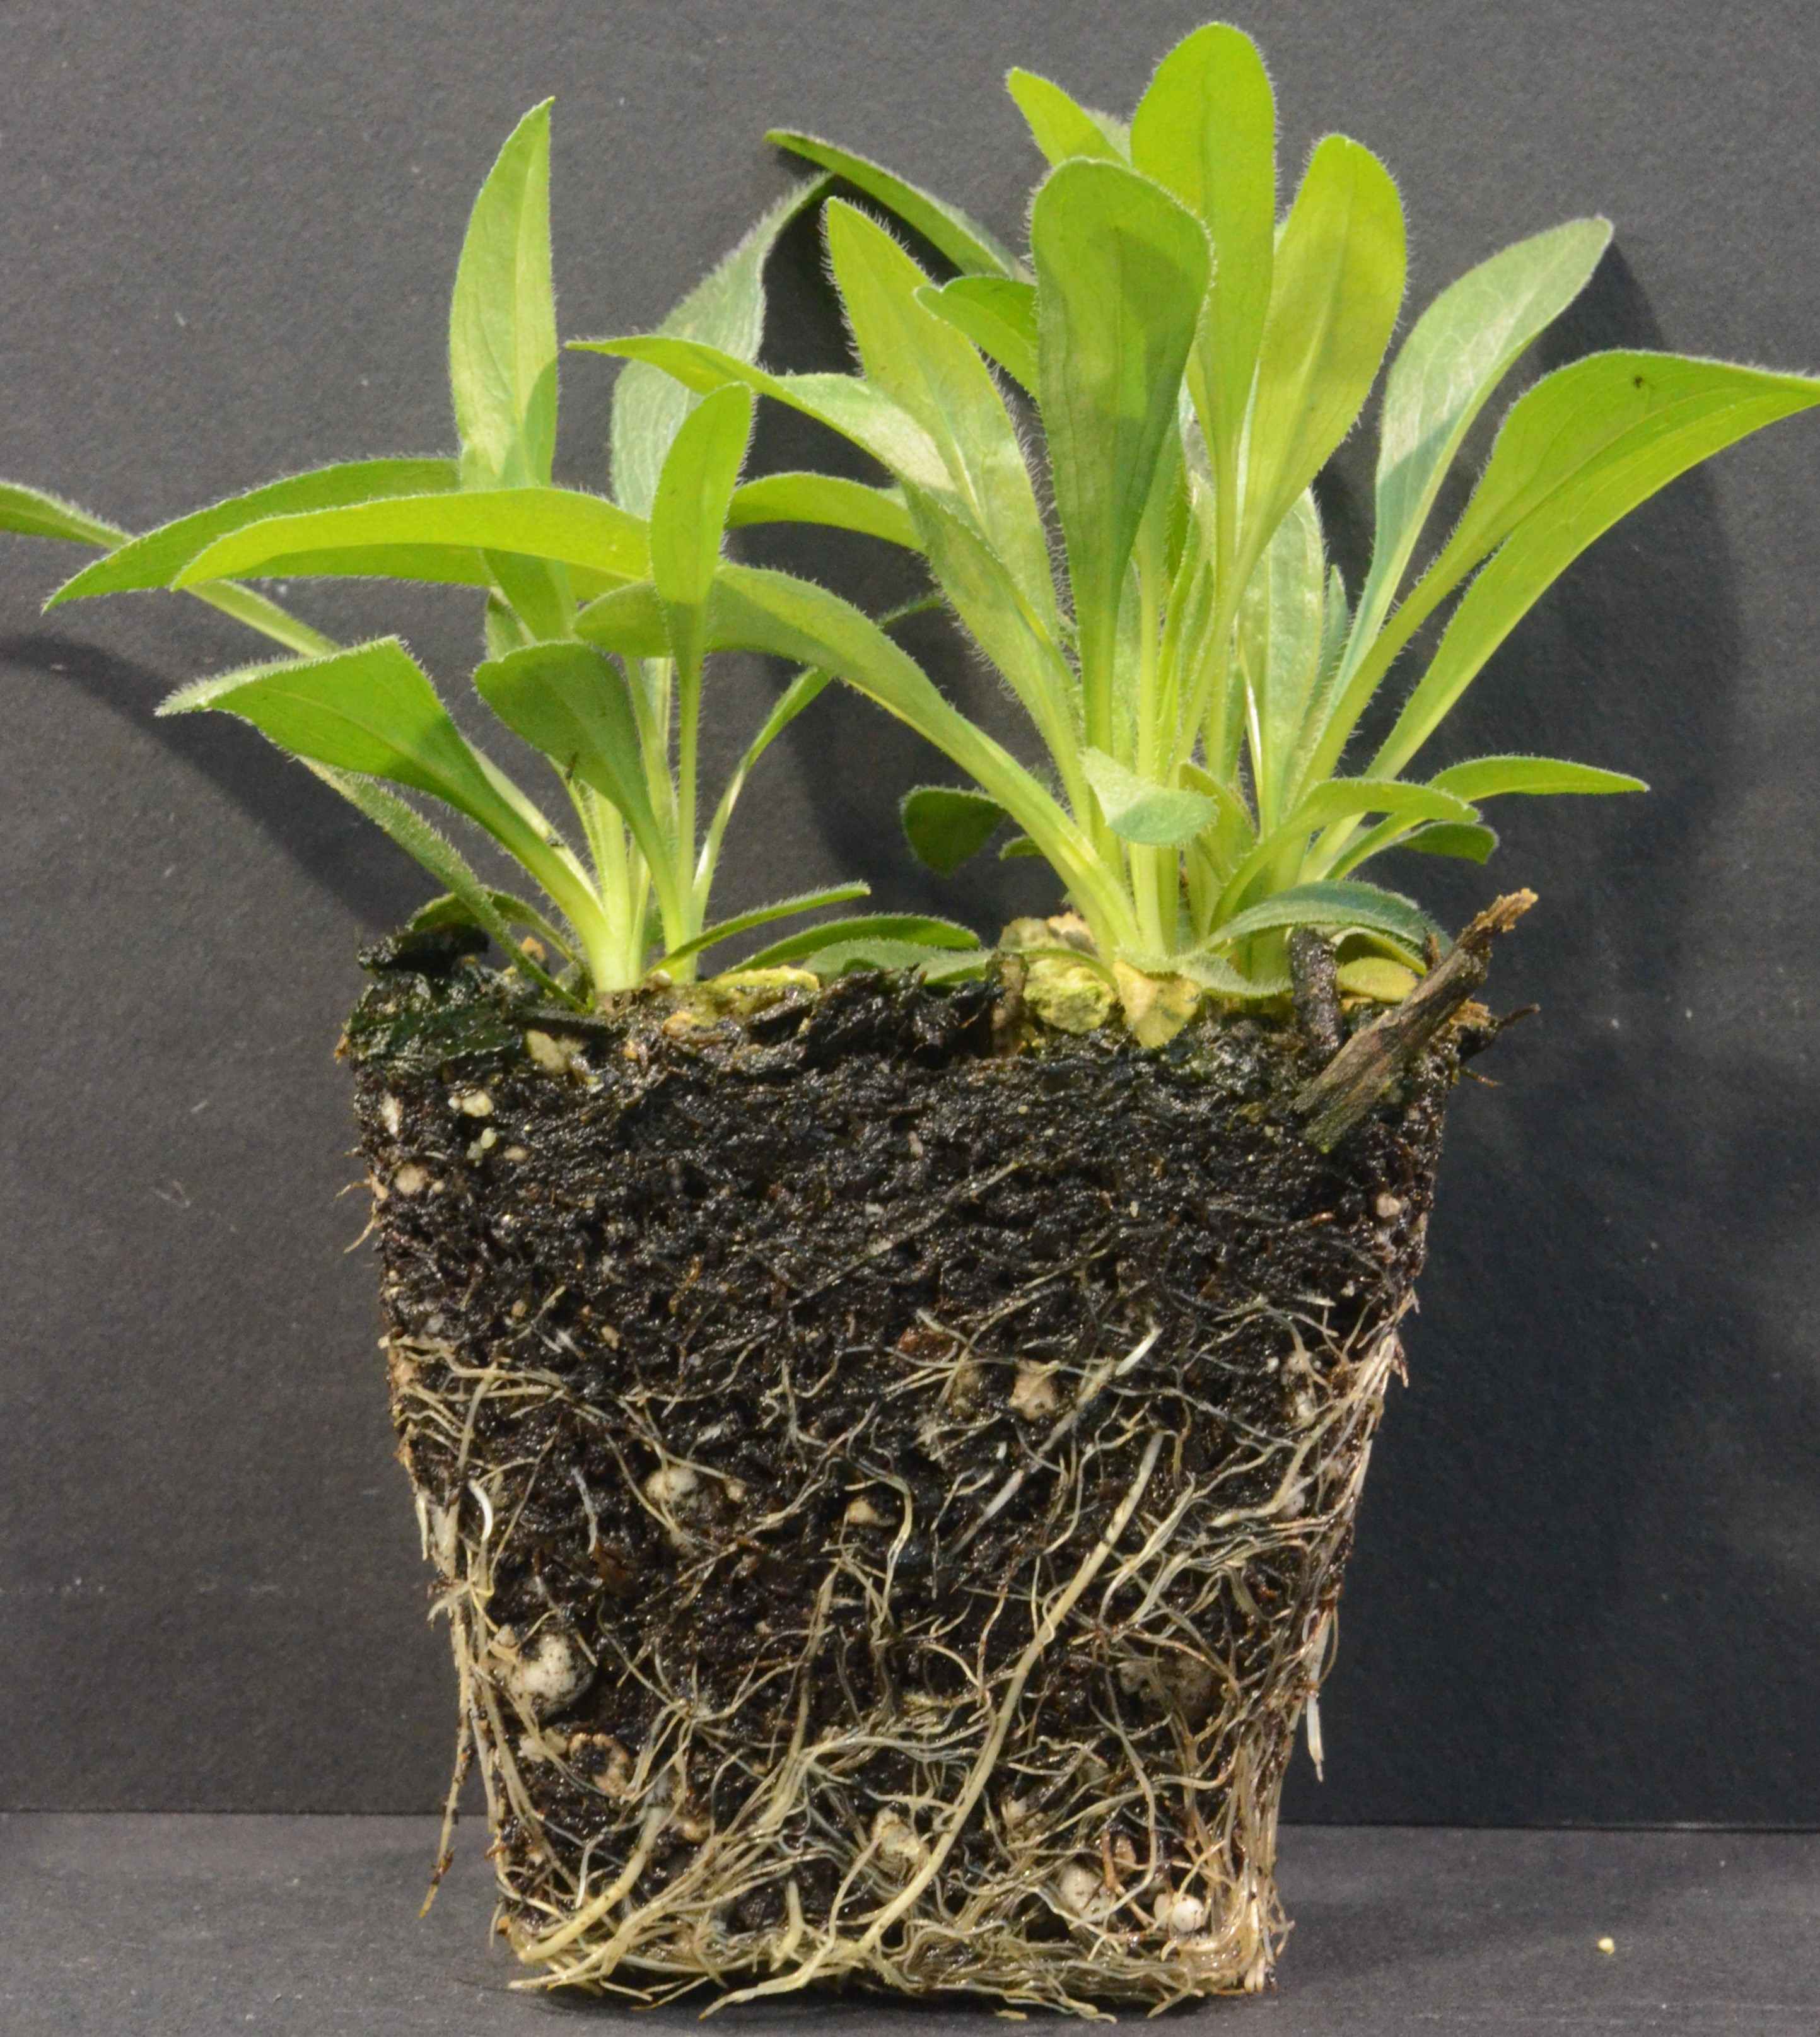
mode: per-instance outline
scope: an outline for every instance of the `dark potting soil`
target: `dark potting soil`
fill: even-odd
[[[862,974],[719,1019],[651,992],[583,1021],[534,1008],[452,945],[419,944],[377,967],[347,1035],[375,1206],[401,1453],[424,1502],[442,1578],[475,1593],[468,1643],[494,1708],[473,1701],[481,1742],[517,1771],[498,1805],[504,1872],[527,1932],[623,1869],[632,1907],[687,1888],[705,1836],[746,1831],[793,1747],[833,1748],[712,1890],[724,1966],[776,1948],[787,1914],[862,1924],[931,1857],[931,1801],[955,1804],[972,1785],[993,1708],[1019,1676],[1012,1730],[940,1864],[943,1888],[1006,1884],[1005,1919],[1034,1947],[1093,1929],[1162,1940],[1218,1907],[1249,1871],[1268,1886],[1275,1797],[1339,1585],[1391,1335],[1418,1272],[1458,1036],[1444,1032],[1331,1154],[1303,1138],[1289,1101],[1324,1057],[1289,1021],[1208,1017],[1151,1051],[1114,1027],[1077,1038],[1031,1022],[1006,987]],[[1038,1626],[1131,1493],[1142,1501],[1106,1566],[1046,1643]],[[932,1944],[916,1984],[995,1986],[959,1954]],[[1340,1418],[1374,1352],[1380,1362],[1363,1416]],[[1195,1793],[1222,1782],[1264,1805],[1235,1812]],[[651,1969],[675,1971],[678,1940],[656,1936]],[[1161,2000],[1185,1969],[1165,1978],[1111,1990]],[[1067,1882],[1083,1859],[1106,1893]]]

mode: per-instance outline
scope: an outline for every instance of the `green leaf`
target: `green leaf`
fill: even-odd
[[[530,802],[460,735],[423,672],[395,637],[375,641],[330,656],[247,667],[195,682],[171,694],[157,710],[160,716],[210,709],[229,712],[251,722],[281,748],[311,763],[398,784],[436,797],[488,831],[534,876],[578,928],[587,922],[591,905],[579,870],[552,842],[548,828]]]
[[[446,459],[368,460],[338,463],[273,482],[183,516],[125,542],[74,576],[51,596],[47,608],[66,601],[123,591],[167,587],[185,566],[222,536],[266,519],[404,496],[416,497],[453,491],[459,486],[456,463]]]
[[[927,285],[916,293],[919,304],[956,328],[1033,397],[1037,391],[1037,339],[1035,285],[1026,282],[1000,277],[962,276],[938,288]]]
[[[905,794],[899,807],[901,822],[908,845],[921,864],[943,875],[950,875],[984,848],[1006,818],[1003,810],[996,801],[975,790],[927,785]]]
[[[20,535],[55,539],[108,548],[116,544],[126,535],[124,531],[59,497],[21,484],[0,482],[0,528]]]
[[[775,129],[767,132],[766,141],[789,150],[840,176],[896,214],[962,272],[1014,276],[1021,274],[1021,266],[1000,241],[961,210],[904,181],[870,160],[796,130]]]
[[[451,387],[465,482],[479,487],[549,482],[557,438],[557,364],[549,235],[549,100],[527,112],[506,142],[478,195],[464,241],[451,303],[449,344]]]
[[[580,610],[572,625],[576,636],[600,648],[623,656],[645,658],[667,657],[670,653],[670,641],[664,608],[653,583],[642,580],[610,590]]]
[[[516,969],[556,1001],[577,1009],[586,1008],[587,1000],[568,990],[523,951],[512,937],[512,920],[530,924],[566,954],[569,946],[534,909],[507,894],[487,887],[456,848],[406,802],[369,778],[313,762],[308,767],[357,807],[442,884],[463,916],[487,934]],[[436,923],[429,916],[446,901],[438,899],[413,916],[413,927]]]
[[[502,721],[552,760],[560,771],[578,778],[606,798],[623,817],[650,868],[667,924],[678,917],[680,905],[674,888],[673,846],[651,803],[645,759],[626,678],[616,667],[586,644],[541,643],[481,665],[474,675],[476,690]]]
[[[942,492],[949,487],[948,472],[939,451],[928,433],[897,405],[856,376],[833,374],[775,375],[711,346],[659,334],[568,342],[572,347],[653,365],[697,393],[705,395],[729,382],[738,382],[817,420],[859,446],[908,484]]]
[[[1165,440],[1176,427],[1179,387],[1207,286],[1209,259],[1206,236],[1195,219],[1158,187],[1118,164],[1075,159],[1053,171],[1038,191],[1032,214],[1032,242],[1038,278],[1039,382],[1055,491],[1066,545],[1078,632],[1088,739],[1102,749],[1112,749],[1112,671],[1123,578]]]
[[[1433,659],[1373,762],[1373,771],[1399,771],[1431,735],[1517,622],[1580,553],[1620,518],[1686,469],[1767,424],[1820,402],[1820,380],[1671,356],[1633,353],[1594,356],[1545,379],[1514,406],[1459,528],[1431,573],[1444,573],[1482,545],[1499,544],[1455,610]]]
[[[990,952],[976,944],[964,954],[943,950],[934,950],[919,943],[875,938],[840,940],[810,951],[799,965],[826,982],[854,970],[915,971],[931,977],[947,977],[985,967]]]
[[[589,592],[647,576],[649,563],[646,527],[602,497],[558,488],[520,487],[393,498],[299,514],[269,516],[216,539],[179,569],[170,584],[184,588],[206,580],[252,573],[269,576],[357,575],[395,570],[401,577],[485,585],[490,577],[481,550],[560,561],[577,569],[576,583]]]
[[[1082,753],[1083,769],[1111,830],[1125,841],[1154,847],[1180,847],[1214,822],[1221,811],[1216,800],[1199,792],[1174,789],[1141,777],[1108,755],[1091,747]]]
[[[649,535],[651,578],[664,612],[673,656],[685,677],[698,676],[704,646],[706,606],[718,566],[728,512],[751,433],[754,398],[747,388],[730,384],[705,398],[686,418],[670,448],[651,508]]]
[[[566,958],[572,960],[572,937],[559,932],[546,914],[516,895],[496,888],[481,886],[481,896],[503,928],[522,927]],[[451,890],[429,901],[410,916],[406,924],[410,932],[436,931],[447,927],[478,926],[499,939],[492,926],[478,917],[479,908],[474,898]],[[523,952],[516,943],[501,943],[508,956]],[[328,777],[327,767],[320,767],[320,774]]]
[[[1376,525],[1371,571],[1361,592],[1349,662],[1356,665],[1393,599],[1440,489],[1467,431],[1517,357],[1582,291],[1611,239],[1610,222],[1595,218],[1574,221],[1508,247],[1468,272],[1440,295],[1418,321],[1391,366],[1385,382],[1376,493]]]
[[[869,896],[870,887],[863,882],[851,882],[820,890],[802,894],[737,915],[713,926],[668,951],[653,966],[663,970],[748,931],[782,918]],[[825,928],[810,930],[821,934]]]
[[[827,667],[917,731],[945,753],[1038,843],[1090,921],[1097,914],[1108,931],[1127,925],[1130,917],[1115,879],[1097,864],[1086,837],[1045,788],[999,744],[954,709],[917,663],[858,609],[821,588],[781,573],[728,564],[720,572],[710,611],[711,648],[759,649],[802,663]]]
[[[1222,890],[1217,915],[1220,918],[1238,908],[1249,886],[1319,830],[1373,812],[1388,817],[1381,827],[1365,837],[1366,848],[1358,856],[1346,858],[1346,870],[1418,822],[1434,820],[1470,826],[1478,820],[1476,807],[1448,789],[1395,780],[1346,778],[1327,780],[1312,788],[1280,825],[1267,832],[1238,865]]]
[[[1015,66],[1006,74],[1006,89],[1025,119],[1038,149],[1052,165],[1075,157],[1124,160],[1126,153],[1102,119],[1081,106],[1062,88],[1044,77]]]
[[[1042,851],[1026,836],[1019,835],[1008,841],[999,852],[999,860],[1002,861],[1016,860],[1042,860]]]
[[[1262,823],[1267,831],[1282,818],[1283,806],[1293,794],[1292,765],[1301,731],[1317,689],[1325,625],[1327,569],[1320,522],[1312,494],[1305,491],[1279,525],[1251,577],[1240,604],[1237,633],[1240,667],[1250,690],[1254,789]]]
[[[1162,60],[1132,119],[1131,152],[1135,166],[1169,190],[1204,223],[1214,249],[1214,274],[1206,316],[1191,365],[1188,378],[1218,482],[1222,516],[1236,519],[1239,450],[1271,296],[1275,226],[1275,114],[1271,86],[1255,43],[1237,28],[1215,24],[1193,31]]]
[[[1456,858],[1483,864],[1496,848],[1498,838],[1494,831],[1482,824],[1440,822],[1416,829],[1392,845],[1403,849]]]
[[[831,200],[824,214],[829,258],[869,385],[897,403],[927,432],[940,453],[953,497],[1009,571],[1027,605],[1047,620],[1055,614],[1048,539],[1017,435],[990,372],[966,338],[917,300],[927,278],[887,231],[851,205]]]
[[[919,539],[901,491],[813,472],[787,471],[769,474],[742,484],[734,492],[727,520],[731,528],[780,522],[803,523],[843,529],[877,538],[911,550],[918,549]]]
[[[742,966],[753,969],[778,966],[799,961],[836,942],[887,940],[926,950],[971,950],[979,947],[978,938],[969,928],[942,919],[912,914],[876,914],[826,922],[789,935],[747,959]]]
[[[763,274],[765,263],[784,229],[827,186],[825,178],[801,183],[765,212],[731,251],[668,313],[659,331],[672,338],[702,343],[746,362],[755,360],[761,340],[765,307]],[[694,402],[694,394],[651,364],[634,361],[621,370],[614,390],[610,429],[612,493],[621,506],[640,516],[648,516],[670,444]]]
[[[1591,795],[1647,792],[1649,787],[1641,778],[1559,759],[1515,754],[1484,757],[1448,767],[1437,773],[1429,782],[1433,787],[1475,803],[1490,797],[1517,794],[1540,795]]]
[[[1373,385],[1396,319],[1404,285],[1406,258],[1403,212],[1395,184],[1377,158],[1356,142],[1335,134],[1318,144],[1277,245],[1271,299],[1261,345],[1246,459],[1245,543],[1253,552],[1265,543],[1355,421]]]
[[[1220,948],[1255,934],[1303,924],[1335,928],[1355,928],[1385,936],[1419,954],[1431,935],[1440,938],[1440,930],[1410,899],[1372,885],[1323,880],[1295,886],[1278,894],[1228,920],[1214,931],[1209,945]]]

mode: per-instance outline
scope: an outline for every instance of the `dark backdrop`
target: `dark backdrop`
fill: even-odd
[[[1361,1820],[1814,1822],[1820,1815],[1820,1376],[1815,1218],[1814,639],[1820,630],[1820,421],[1791,423],[1675,486],[1576,567],[1494,664],[1461,717],[1452,754],[1535,746],[1641,771],[1653,798],[1512,807],[1497,878],[1544,899],[1499,960],[1498,996],[1544,1007],[1458,1101],[1411,1372],[1380,1446],[1325,1713],[1328,1782],[1297,1768],[1293,1816]],[[347,1108],[331,1045],[358,983],[352,952],[425,895],[424,881],[324,790],[240,727],[151,720],[165,687],[251,655],[250,641],[194,604],[153,595],[39,618],[37,603],[74,555],[16,541],[0,547],[5,1321],[0,1453],[0,1805],[427,1809],[443,1782],[452,1699],[386,1419]],[[1019,61],[1120,109],[1199,8],[1169,0],[535,5],[524,0],[145,7],[9,9],[0,84],[0,467],[138,527],[282,471],[367,452],[451,448],[441,372],[447,292],[473,191],[515,116],[553,90],[560,322],[568,336],[651,323],[790,176],[759,138],[773,120],[848,139],[1013,231],[1036,164],[998,78]],[[1335,125],[1387,156],[1411,214],[1414,304],[1501,244],[1578,211],[1608,210],[1619,238],[1591,293],[1531,365],[1614,343],[1814,365],[1820,48],[1807,1],[1355,4],[1239,6],[1273,63],[1290,166]],[[1044,895],[1027,866],[942,887],[912,871],[883,817],[935,761],[859,704],[828,697],[768,767],[730,864],[725,904],[858,873],[889,898],[996,923]],[[474,650],[469,598],[304,588],[298,604],[339,634],[398,626],[451,684]],[[811,234],[798,230],[774,264],[773,358],[835,366],[840,347]],[[562,467],[598,482],[611,366],[577,357],[566,368]],[[1355,586],[1372,459],[1367,440],[1345,450],[1326,501]],[[723,676],[730,743],[776,681],[756,666]],[[1435,900],[1457,920],[1493,880],[1435,869]],[[956,688],[996,713],[974,673],[935,643]],[[824,563],[879,596],[882,572],[854,555]],[[768,457],[822,454],[771,421]]]

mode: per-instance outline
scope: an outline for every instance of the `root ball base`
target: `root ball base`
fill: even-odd
[[[1163,1051],[1033,1028],[994,984],[940,990],[871,976],[728,1017],[651,993],[580,1029],[534,1016],[470,962],[419,957],[381,971],[349,1030],[380,1248],[394,1409],[459,1675],[463,1756],[480,1751],[508,1934],[542,1979],[658,1998],[711,1980],[744,1995],[844,1982],[921,1995],[959,1989],[1078,2012],[1263,1986],[1286,1926],[1274,1886],[1277,1803],[1297,1721],[1323,1669],[1359,1488],[1419,1262],[1455,1048],[1444,1036],[1330,1155],[1301,1137],[1289,1103],[1313,1064],[1293,1029],[1248,1018],[1198,1021]]]

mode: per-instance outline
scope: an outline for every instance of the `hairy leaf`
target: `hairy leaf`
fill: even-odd
[[[669,313],[658,330],[665,335],[704,344],[746,362],[755,360],[761,342],[765,305],[763,274],[765,263],[783,229],[826,187],[826,179],[817,178],[800,183],[766,211],[737,244]],[[614,387],[610,425],[612,493],[621,506],[640,516],[648,516],[666,455],[697,395],[652,365],[633,361],[623,368]]]
[[[651,508],[649,534],[651,577],[664,613],[673,656],[684,675],[698,675],[704,647],[706,606],[716,573],[728,512],[751,433],[754,400],[750,389],[729,384],[706,398],[686,418],[669,449]]]
[[[783,918],[869,896],[870,887],[863,882],[852,882],[819,890],[802,894],[734,916],[710,928],[666,952],[654,966],[662,970],[753,929]],[[822,935],[826,928],[810,930]]]
[[[1033,284],[1000,277],[962,276],[938,288],[927,285],[917,292],[917,302],[964,334],[986,357],[1012,377],[1029,395],[1037,393],[1037,350],[1036,291]]]
[[[869,385],[894,401],[926,431],[940,452],[953,496],[1039,614],[1052,618],[1054,606],[1047,539],[1020,445],[992,376],[968,339],[917,300],[927,276],[885,229],[849,204],[831,200],[825,215],[829,258]]]
[[[1482,824],[1439,822],[1416,829],[1394,844],[1399,848],[1484,864],[1496,848],[1498,838],[1494,831]]]
[[[1190,367],[1189,382],[1218,482],[1222,516],[1236,518],[1239,450],[1271,296],[1275,221],[1275,112],[1272,89],[1255,45],[1240,29],[1211,24],[1192,32],[1163,59],[1132,119],[1131,152],[1135,166],[1165,186],[1203,222],[1213,246],[1214,273],[1206,318]]]
[[[1036,146],[1052,166],[1074,157],[1124,160],[1127,153],[1104,119],[1081,106],[1062,88],[1045,77],[1015,66],[1006,74],[1006,89],[1026,120]]]
[[[1410,899],[1374,886],[1330,881],[1307,883],[1287,889],[1225,921],[1213,933],[1210,945],[1218,948],[1255,934],[1304,924],[1339,928],[1356,928],[1387,937],[1419,954],[1429,937],[1441,938],[1441,931]]]
[[[527,114],[507,142],[481,190],[473,210],[459,263],[451,310],[449,350],[451,386],[466,482],[479,487],[549,482],[553,459],[557,426],[557,363],[549,237],[549,104],[547,100]]]
[[[531,926],[565,954],[570,945],[534,908],[485,885],[458,850],[408,803],[370,778],[312,762],[308,767],[379,827],[447,889],[444,899],[433,901],[411,918],[413,928],[450,922],[431,916],[451,901],[463,919],[485,932],[515,967],[558,1003],[584,1009],[587,1001],[563,986],[520,947],[512,937],[512,924],[515,920]]]
[[[61,498],[21,484],[0,482],[0,528],[18,535],[55,539],[106,548],[115,546],[126,533]]]
[[[265,520],[395,497],[424,496],[455,490],[459,484],[456,463],[446,459],[365,460],[339,463],[273,482],[190,514],[123,542],[66,582],[51,598],[47,607],[75,599],[168,586],[183,568],[221,537]]]
[[[670,635],[663,607],[654,584],[643,580],[610,590],[580,610],[574,620],[575,633],[584,641],[621,656],[657,658],[670,656]]]
[[[1218,802],[1200,792],[1169,788],[1142,778],[1105,753],[1090,748],[1083,752],[1083,769],[1110,829],[1121,839],[1139,845],[1178,848],[1192,839],[1218,818]]]
[[[1067,549],[1080,646],[1089,739],[1104,750],[1112,748],[1111,674],[1124,576],[1165,439],[1175,429],[1180,384],[1206,288],[1210,263],[1206,236],[1195,219],[1157,186],[1116,164],[1074,160],[1052,172],[1039,190],[1032,213],[1032,240],[1038,278],[1039,384],[1055,495]]]
[[[1378,159],[1357,143],[1336,134],[1316,147],[1277,246],[1270,304],[1261,343],[1248,450],[1244,521],[1253,552],[1267,541],[1354,423],[1374,381],[1401,304],[1406,263],[1403,217],[1395,187]]]
[[[1820,381],[1667,355],[1597,355],[1546,378],[1515,406],[1456,535],[1432,572],[1447,571],[1449,556],[1499,543],[1456,608],[1430,664],[1373,762],[1373,771],[1399,771],[1427,740],[1510,630],[1565,569],[1611,524],[1686,469],[1765,425],[1820,402]]]
[[[998,802],[976,791],[950,787],[926,786],[913,789],[904,796],[900,805],[901,820],[908,845],[920,863],[942,875],[950,875],[984,848],[1006,818]]]
[[[731,528],[779,522],[804,523],[848,530],[913,550],[918,547],[917,535],[901,490],[874,487],[853,480],[810,472],[787,471],[766,475],[741,485],[733,493],[727,520]]]
[[[650,867],[669,920],[678,903],[672,890],[666,897],[674,860],[669,837],[651,805],[637,724],[625,677],[603,657],[583,643],[538,644],[480,666],[474,673],[475,688],[502,721],[551,759],[559,770],[579,779],[607,799],[622,816]]]
[[[395,569],[402,577],[484,584],[489,577],[481,550],[559,561],[576,569],[577,585],[591,591],[646,576],[649,562],[646,526],[602,497],[557,488],[523,487],[393,498],[299,514],[269,516],[217,539],[178,569],[170,584],[183,588],[204,580],[241,575],[360,575]]]
[[[1000,241],[959,209],[911,184],[868,159],[809,134],[788,129],[768,130],[766,139],[836,173],[893,212],[963,272],[1013,276],[1022,274],[1020,264]]]
[[[1433,787],[1476,803],[1487,798],[1515,794],[1544,795],[1594,795],[1648,791],[1646,782],[1632,776],[1558,759],[1515,754],[1485,757],[1450,766],[1437,773],[1429,782]]]
[[[907,483],[938,492],[949,488],[949,473],[938,449],[927,432],[898,405],[856,376],[833,374],[774,375],[718,348],[659,334],[569,342],[576,348],[649,363],[700,395],[735,381],[814,418],[866,451]]]
[[[748,958],[742,966],[750,968],[781,966],[799,961],[836,941],[889,940],[921,948],[960,951],[978,948],[978,937],[968,928],[942,919],[913,914],[876,914],[829,921],[787,936]]]
[[[1610,222],[1593,217],[1573,221],[1507,248],[1455,282],[1425,311],[1398,353],[1385,380],[1376,493],[1376,524],[1371,569],[1359,599],[1357,628],[1349,654],[1353,663],[1364,652],[1395,593],[1442,483],[1471,425],[1517,357],[1582,291],[1611,239]]]

